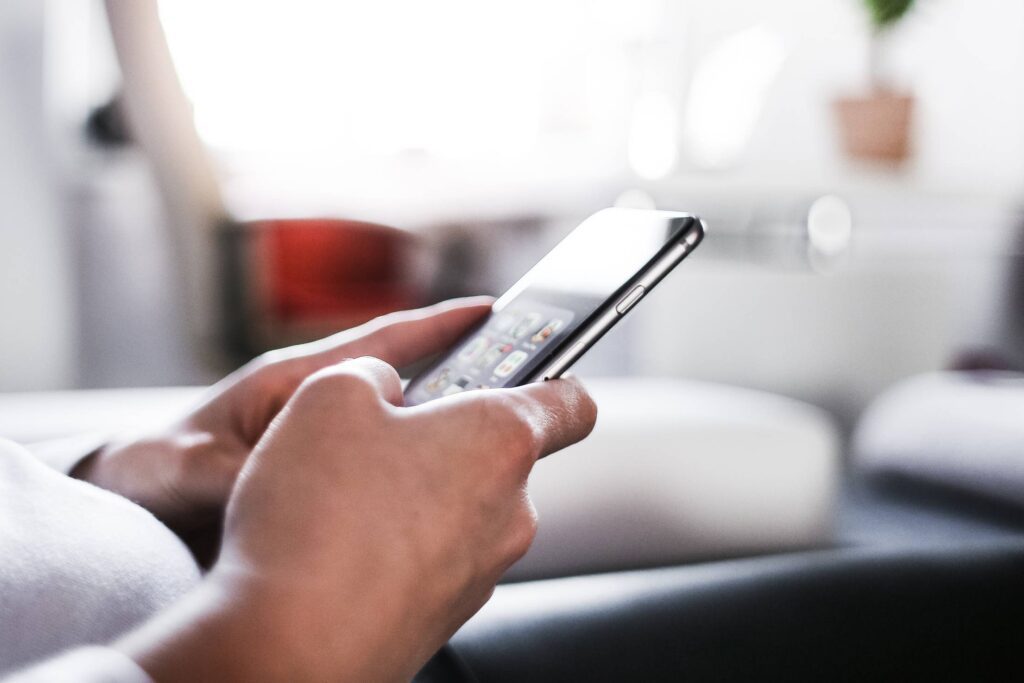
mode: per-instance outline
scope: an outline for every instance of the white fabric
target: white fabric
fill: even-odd
[[[532,549],[506,574],[509,579],[538,578],[595,571],[629,569],[749,553],[818,546],[831,541],[840,465],[839,435],[832,421],[825,412],[803,403],[759,391],[693,381],[629,378],[586,381],[599,407],[597,426],[590,438],[538,463],[530,479],[530,491],[541,521]]]
[[[595,433],[584,442],[537,465],[530,488],[541,517],[540,532],[529,555],[508,573],[510,578],[539,577],[658,564],[819,545],[831,539],[834,502],[840,464],[839,437],[830,417],[809,405],[762,392],[701,382],[636,378],[586,378],[586,383],[599,403],[600,415]],[[0,395],[0,434],[6,428],[26,442],[90,430],[115,431],[163,423],[202,398],[203,388],[171,388]]]
[[[93,646],[74,650],[6,678],[2,683],[153,683],[152,679],[132,660],[122,653],[108,648]]]
[[[1024,505],[1024,374],[946,372],[923,375],[900,383],[877,399],[861,419],[853,443],[855,461],[859,468],[869,474],[893,474],[926,483],[945,485],[1013,504]]]
[[[89,455],[100,449],[109,439],[109,435],[105,433],[91,433],[81,435],[64,437],[26,445],[27,449],[40,461],[63,474],[69,474],[79,462]]]
[[[181,415],[203,398],[206,387],[162,387],[158,388],[107,389],[45,392],[0,393],[0,435],[22,444],[98,432],[117,433],[143,431],[166,424],[168,420]]]
[[[77,646],[107,643],[183,595],[200,580],[200,573],[189,552],[177,536],[146,511],[126,499],[55,472],[18,445],[0,439],[0,674]]]

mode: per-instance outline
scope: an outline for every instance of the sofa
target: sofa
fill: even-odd
[[[1015,670],[1024,622],[1024,500],[1015,495],[1024,447],[1018,447],[1024,391],[1016,376],[944,373],[910,379],[878,397],[847,441],[824,413],[808,405],[760,392],[703,383],[656,379],[607,379],[588,382],[602,410],[592,438],[539,464],[530,483],[542,528],[532,551],[510,572],[483,610],[466,624],[420,674],[420,681],[450,681],[907,680],[1003,680]],[[23,442],[75,437],[85,431],[118,431],[160,422],[196,401],[202,389],[174,388],[0,395],[0,433]]]

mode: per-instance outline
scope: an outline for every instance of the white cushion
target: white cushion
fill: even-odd
[[[655,379],[622,378],[585,380],[601,409],[596,430],[587,440],[538,464],[529,485],[542,522],[534,547],[507,575],[514,579],[661,564],[824,544],[831,538],[833,507],[840,468],[837,431],[822,410],[767,393],[706,383]],[[201,396],[201,388],[169,388],[60,392],[0,395],[0,435],[25,443],[90,431],[112,432],[146,426],[178,415]]]
[[[517,579],[644,566],[824,544],[832,538],[833,514],[840,468],[839,437],[831,420],[820,410],[798,402],[762,392],[699,382],[627,378],[585,381],[599,405],[598,425],[590,438],[537,464],[529,486],[540,517],[540,529],[532,550],[506,576]]]
[[[923,375],[901,382],[877,399],[861,419],[853,443],[854,461],[860,470],[869,475],[897,475],[907,479],[958,489],[1005,503],[1024,505],[1024,374],[1005,372],[941,372]]]

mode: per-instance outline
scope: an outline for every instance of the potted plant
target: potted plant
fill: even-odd
[[[914,4],[914,0],[863,0],[869,15],[872,30],[869,49],[870,92],[863,96],[839,97],[834,103],[844,149],[851,159],[897,163],[904,161],[910,155],[910,134],[914,103],[913,95],[894,88],[886,81],[881,71],[882,51],[885,42],[893,27],[903,19]]]

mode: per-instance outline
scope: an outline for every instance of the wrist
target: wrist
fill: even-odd
[[[193,593],[114,646],[137,662],[156,682],[163,683],[206,680],[256,680],[268,683],[299,681],[334,683],[350,681],[407,681],[414,674],[389,655],[389,634],[381,633],[381,626],[389,621],[379,613],[388,611],[378,600],[370,601],[377,609],[362,601],[343,601],[348,609],[334,610],[334,618],[323,620],[324,607],[322,597],[309,589],[302,577],[267,577],[238,565],[226,567],[219,564]]]
[[[302,680],[317,681],[326,678],[302,648],[301,628],[288,628],[292,622],[283,611],[271,601],[252,593],[247,586],[213,572],[191,593],[174,606],[119,642],[116,647],[133,659],[156,681],[163,683],[203,680],[257,680],[269,682]]]

